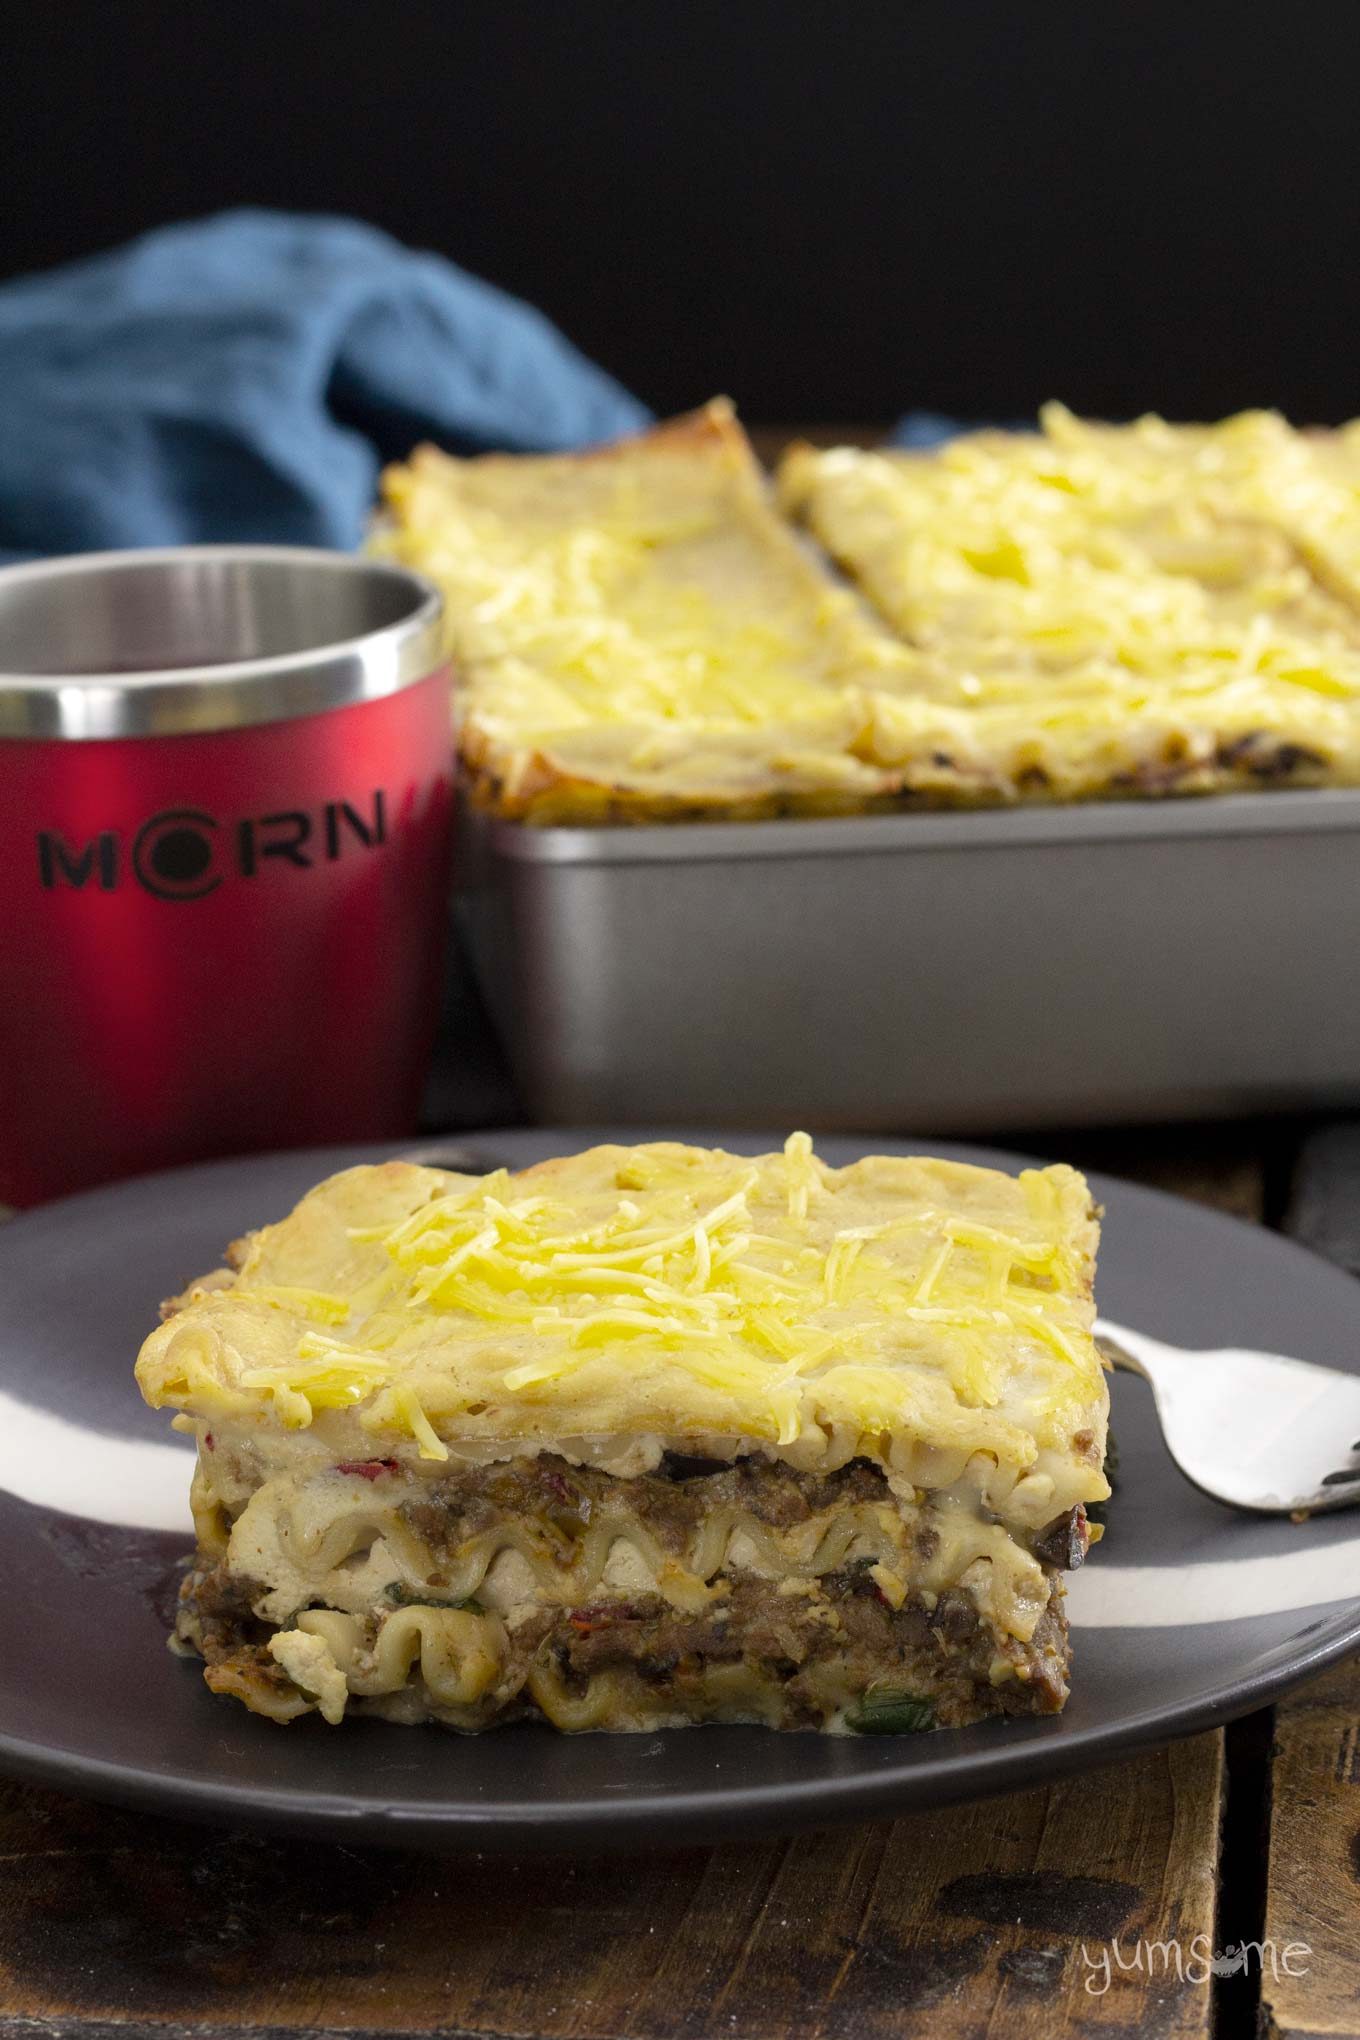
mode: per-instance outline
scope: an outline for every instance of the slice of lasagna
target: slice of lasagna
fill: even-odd
[[[1063,1166],[1010,1175],[937,1160],[872,1157],[836,1171],[797,1133],[781,1152],[751,1159],[674,1144],[601,1147],[512,1175],[467,1177],[396,1162],[333,1176],[173,1303],[136,1363],[142,1394],[198,1440],[192,1499],[199,1549],[184,1589],[176,1636],[205,1659],[207,1685],[276,1720],[359,1711],[474,1730],[526,1715],[566,1730],[644,1730],[713,1719],[838,1732],[910,1729],[1062,1708],[1069,1661],[1061,1575],[1087,1551],[1086,1505],[1105,1498],[1106,1384],[1092,1337],[1096,1215],[1082,1176]]]
[[[866,671],[901,660],[901,648],[825,570],[770,504],[768,486],[729,404],[719,399],[700,412],[589,455],[452,457],[426,446],[383,477],[389,519],[374,545],[430,576],[444,595],[455,672],[458,743],[472,799],[506,817],[551,822],[839,812],[872,806],[896,791],[895,775],[861,754],[870,712],[858,682]]]

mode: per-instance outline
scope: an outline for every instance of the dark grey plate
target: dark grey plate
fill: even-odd
[[[564,1738],[524,1725],[477,1738],[363,1722],[332,1730],[314,1717],[282,1730],[207,1694],[196,1667],[169,1656],[164,1640],[184,1537],[112,1527],[0,1492],[0,1767],[22,1776],[160,1810],[396,1843],[498,1850],[587,1846],[633,1847],[858,1819],[1032,1784],[1244,1713],[1360,1645],[1360,1514],[1296,1525],[1236,1517],[1187,1487],[1166,1457],[1143,1385],[1121,1376],[1113,1384],[1123,1471],[1106,1541],[1074,1588],[1076,1662],[1073,1698],[1062,1718],[909,1738],[838,1739],[721,1727],[649,1736]],[[166,1439],[165,1421],[140,1405],[129,1369],[159,1299],[214,1262],[223,1244],[248,1226],[278,1216],[322,1173],[390,1150],[340,1148],[205,1165],[90,1193],[21,1217],[0,1230],[0,1383],[12,1436],[26,1420],[15,1401],[116,1439]],[[1134,1186],[1095,1178],[1107,1215],[1099,1287],[1104,1315],[1181,1345],[1256,1345],[1360,1371],[1360,1284],[1277,1237]],[[522,1131],[470,1137],[468,1146],[516,1165],[585,1144],[597,1133]],[[58,1478],[60,1435],[40,1421],[17,1483],[32,1494]],[[833,1162],[903,1144],[826,1139],[819,1148]],[[1016,1157],[933,1143],[959,1158],[1013,1167]],[[757,1151],[769,1138],[724,1136],[725,1145]],[[1226,1592],[1239,1613],[1216,1620]]]

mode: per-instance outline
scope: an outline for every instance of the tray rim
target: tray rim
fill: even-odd
[[[1360,788],[1332,787],[974,810],[630,824],[537,824],[498,817],[463,799],[458,822],[497,860],[538,865],[628,865],[881,854],[943,850],[1036,847],[1113,842],[1139,843],[1360,831]]]

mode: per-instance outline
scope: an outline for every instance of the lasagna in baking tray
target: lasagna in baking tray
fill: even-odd
[[[458,737],[473,800],[510,819],[587,822],[840,812],[1360,782],[1360,424],[1331,435],[1299,434],[1273,413],[1249,413],[1211,427],[1086,425],[1052,404],[1037,434],[981,432],[926,454],[794,447],[782,463],[774,502],[727,403],[591,455],[454,459],[427,448],[385,477],[389,519],[375,544],[428,573],[444,590],[458,675]]]
[[[1001,800],[1208,791],[1247,786],[1360,782],[1360,427],[1327,439],[1296,433],[1275,413],[1248,413],[1213,427],[1174,427],[1155,417],[1124,427],[1090,425],[1049,404],[1036,434],[985,433],[963,437],[930,454],[791,448],[779,470],[779,498],[863,591],[910,652],[904,667],[875,676],[870,755],[922,788],[927,750],[936,767],[935,792]]]
[[[348,1170],[317,1186],[288,1217],[238,1242],[221,1269],[176,1298],[136,1364],[143,1395],[198,1440],[192,1499],[199,1546],[177,1618],[179,1647],[202,1654],[208,1686],[277,1721],[358,1712],[474,1730],[529,1716],[564,1730],[641,1730],[715,1719],[836,1732],[917,1729],[1062,1708],[1070,1668],[1061,1576],[1086,1555],[1087,1505],[1105,1498],[1106,1384],[1092,1337],[1096,1215],[1082,1176],[1062,1166],[1009,1175],[939,1160],[873,1157],[833,1170],[795,1133],[782,1151],[752,1159],[670,1143],[602,1147],[510,1175],[468,1177],[397,1162]]]

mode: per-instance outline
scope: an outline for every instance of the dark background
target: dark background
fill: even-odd
[[[0,276],[94,250],[149,225],[242,202],[353,212],[538,301],[581,346],[662,411],[729,390],[753,420],[875,423],[911,405],[1010,419],[1054,393],[1081,409],[1119,417],[1153,405],[1181,418],[1264,402],[1323,423],[1360,411],[1360,10],[1351,1],[1181,0],[837,0],[528,0],[271,0],[271,4],[53,3],[5,31]]]

